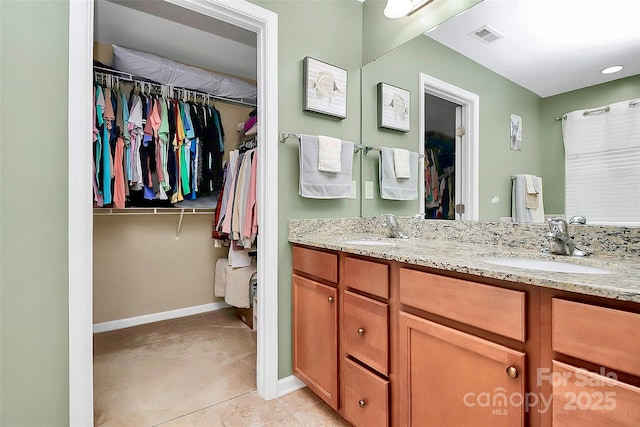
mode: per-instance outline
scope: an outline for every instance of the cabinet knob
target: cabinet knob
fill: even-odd
[[[510,366],[506,368],[506,372],[509,377],[514,379],[518,377],[519,375],[519,373],[516,367],[512,366]]]
[[[365,330],[364,328],[358,328],[357,333],[358,331],[358,334],[362,336],[363,334],[364,336]]]
[[[334,297],[330,296],[328,298],[328,302],[331,303],[335,302],[334,301]]]
[[[364,408],[366,405],[366,401],[363,399],[362,399],[358,401],[358,406],[359,404],[360,408]]]

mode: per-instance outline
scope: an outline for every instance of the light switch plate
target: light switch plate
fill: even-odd
[[[366,181],[365,184],[365,199],[373,199],[373,182],[371,181]]]
[[[351,184],[351,192],[350,199],[356,199],[357,197],[356,181],[352,179]]]

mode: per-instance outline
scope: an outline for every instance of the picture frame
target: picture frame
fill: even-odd
[[[377,120],[378,128],[389,129],[402,132],[410,132],[410,91],[380,81],[377,86]]]
[[[510,118],[510,149],[516,151],[522,151],[522,118],[519,116],[511,113]]]
[[[303,109],[304,111],[317,113],[341,119],[347,118],[347,80],[348,74],[346,70],[318,60],[311,57],[305,57],[303,61]]]

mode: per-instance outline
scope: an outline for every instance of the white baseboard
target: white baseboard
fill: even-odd
[[[162,312],[105,322],[99,323],[93,325],[93,332],[97,333],[115,330],[164,320],[173,319],[217,310],[229,307],[231,307],[223,301],[213,303]]]
[[[281,397],[285,395],[305,387],[305,384],[293,375],[283,378],[278,381],[278,397]]]

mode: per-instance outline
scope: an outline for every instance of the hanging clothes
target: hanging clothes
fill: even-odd
[[[130,92],[96,84],[94,88],[94,122],[92,135],[94,204],[98,207],[111,206],[118,208],[129,206],[165,206],[185,200],[193,200],[221,190],[224,183],[222,161],[224,150],[224,132],[219,111],[213,106],[203,102],[180,100],[141,90],[136,83]]]

